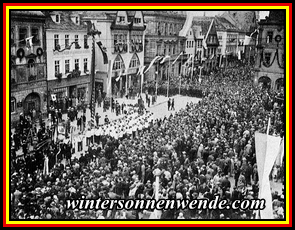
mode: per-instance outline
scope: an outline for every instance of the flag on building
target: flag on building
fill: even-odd
[[[113,60],[109,60],[108,69],[108,81],[107,92],[107,96],[110,97],[112,93],[112,74]]]
[[[141,75],[143,73],[145,66],[144,67],[143,65],[139,67],[138,70],[137,75]]]
[[[107,51],[105,47],[103,47],[101,42],[99,42],[101,41],[97,42],[97,44],[99,47],[101,51],[103,56],[104,64],[108,64],[108,60]]]
[[[144,73],[146,73],[151,67],[154,63],[162,58],[162,56],[156,56],[151,62],[147,69],[146,69]]]
[[[173,66],[180,57],[183,53],[183,50],[172,63]]]
[[[208,49],[207,48],[206,40],[204,38],[202,41],[202,45],[204,49]]]
[[[185,66],[189,66],[191,61],[192,61],[193,55],[190,55],[190,56],[186,62],[185,63],[184,62]]]
[[[169,54],[168,56],[167,54],[162,60],[160,63],[161,64],[163,64],[166,60],[170,58]]]
[[[26,43],[26,46],[29,50],[31,48],[33,44],[32,40],[34,36],[30,36],[32,37],[29,37],[25,39]]]
[[[246,35],[244,41],[244,45],[249,45],[251,41],[252,38],[251,37]]]
[[[119,73],[117,78],[115,79],[117,83],[119,81],[122,75],[123,71],[122,68]]]
[[[91,126],[92,128],[95,124],[95,48],[94,43],[93,41],[92,50],[91,68],[90,89],[90,103],[91,121]]]
[[[52,101],[56,101],[56,94],[51,94]]]

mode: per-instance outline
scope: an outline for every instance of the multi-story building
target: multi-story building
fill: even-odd
[[[48,83],[49,105],[55,104],[57,108],[64,111],[68,109],[69,106],[74,106],[81,103],[88,103],[90,99],[88,91],[89,92],[91,56],[91,39],[87,34],[87,26],[81,24],[80,15],[74,11],[44,11],[46,18],[46,43],[47,65],[47,77]],[[52,95],[55,95],[56,99],[53,99]]]
[[[256,30],[258,25],[257,24],[259,17],[259,11],[225,11],[221,16],[225,18],[231,23],[237,27],[243,34],[244,32],[246,37],[251,35],[252,39],[249,44],[243,44],[243,57],[250,63],[254,62],[254,61],[256,54],[256,37],[258,33],[255,33],[255,29]],[[243,36],[245,35],[240,35]]]
[[[10,72],[11,74],[10,78],[11,100],[11,121],[14,122],[18,120],[21,112],[25,115],[30,113],[35,114],[35,116],[41,115],[47,111],[47,102],[46,65],[44,28],[45,20],[45,15],[40,11],[15,11],[11,10],[11,15],[10,36],[11,34],[10,45],[11,54],[10,52]]]
[[[157,56],[170,56],[170,58],[166,58],[162,64],[154,64],[145,75],[145,81],[164,80],[168,79],[168,73],[171,78],[180,76],[181,70],[182,62],[186,60],[187,55],[183,57],[179,58],[179,54],[185,51],[186,41],[186,36],[179,36],[179,33],[182,29],[186,20],[186,13],[183,11],[144,11],[144,17],[147,24],[144,49],[145,49],[144,65],[149,66],[152,60]]]
[[[199,37],[204,37],[202,40],[202,66],[204,67],[204,71],[208,72],[214,69],[215,69],[218,64],[217,53],[217,49],[219,45],[219,43],[216,28],[216,23],[214,17],[195,17],[193,18],[192,27],[196,29],[196,26],[202,27],[201,28]]]
[[[203,48],[203,43],[204,35],[202,35],[202,27],[197,25],[194,25],[192,28],[194,32],[195,40],[195,66],[198,73],[199,70],[197,69],[202,66],[202,62]]]
[[[116,97],[125,95],[129,90],[136,91],[140,90],[141,80],[140,76],[138,72],[141,66],[143,66],[144,60],[144,49],[145,23],[142,11],[84,11],[82,20],[86,22],[89,21],[95,26],[93,27],[101,32],[99,39],[103,46],[107,55],[108,59],[112,63],[111,70],[111,87],[112,95]],[[96,86],[103,90],[103,92],[107,92],[108,86],[108,78],[109,66],[103,62],[103,56],[97,45],[96,48],[96,77],[95,75]]]
[[[256,59],[255,66],[255,76],[254,83],[262,85],[262,87],[271,88],[277,90],[281,90],[284,86],[285,72],[285,26],[286,20],[285,11],[276,10],[274,11],[270,11],[269,16],[259,22],[259,31],[257,49],[258,54]]]
[[[215,17],[216,25],[216,29],[219,42],[219,46],[217,51],[217,55],[219,60],[219,65],[228,65],[232,62],[231,61],[241,57],[237,57],[241,54],[242,50],[240,47],[243,42],[242,37],[242,35],[240,35],[240,31],[236,26],[229,22],[226,18],[217,16]],[[240,54],[239,52],[240,49]]]

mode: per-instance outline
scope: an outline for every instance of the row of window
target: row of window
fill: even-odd
[[[121,23],[125,23],[126,22],[125,18],[127,17],[124,16],[118,16],[117,18],[117,22]],[[141,23],[141,18],[134,18],[134,23],[139,24]]]
[[[193,48],[194,46],[194,41],[187,41],[186,44],[186,48]]]
[[[115,70],[125,69],[125,67],[122,57],[118,55],[115,60],[115,62],[114,60],[113,70]],[[137,55],[134,55],[131,59],[130,61],[129,68],[138,68],[140,64],[140,62]]]
[[[64,66],[65,74],[70,73],[71,70],[70,61],[68,58],[66,61],[65,59]],[[60,74],[61,72],[61,61],[59,60],[57,60],[54,62],[55,66],[55,74]],[[89,59],[85,58],[83,60],[83,68],[84,72],[89,71],[88,66],[88,60]],[[74,62],[75,70],[79,70],[80,68],[80,59],[74,59]]]
[[[128,37],[127,33],[114,33],[113,36],[113,43],[115,47],[118,44],[127,44],[127,37]],[[142,43],[142,35],[134,34],[136,35],[131,35],[130,38],[130,42],[134,44],[135,43]]]
[[[67,48],[71,45],[70,42],[70,35],[68,34],[67,33],[64,37],[64,47],[61,47],[60,39],[61,39],[59,34],[55,34],[54,37],[54,46],[55,50],[57,50],[63,48]],[[79,48],[79,35],[74,35],[74,39],[73,42],[75,42],[76,46],[76,48]],[[85,49],[89,48],[88,43],[88,36],[86,35],[84,35],[84,47]]]
[[[32,27],[30,30],[30,34],[27,27],[19,27],[18,32],[18,41],[16,41],[16,37],[15,28],[11,28],[11,38],[12,42],[18,42],[18,44],[23,45],[27,44],[25,39],[31,36],[33,37],[32,40],[33,43],[39,42],[39,28],[35,27]]]
[[[156,26],[154,27],[156,30],[155,32],[159,34],[160,35],[173,35],[178,33],[182,28],[182,24],[169,23],[161,22],[156,22]],[[151,28],[153,28],[152,26]]]
[[[208,42],[211,43],[216,43],[217,41],[217,37],[214,35],[209,35],[208,38]]]

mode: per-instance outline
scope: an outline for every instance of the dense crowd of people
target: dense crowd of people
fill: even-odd
[[[64,146],[67,157],[60,153],[60,147],[53,142],[43,155],[57,155],[56,161],[52,160],[48,173],[44,173],[44,166],[40,160],[38,166],[30,169],[26,163],[18,164],[11,169],[11,219],[137,219],[148,218],[152,210],[66,210],[66,199],[96,199],[100,198],[109,199],[154,199],[155,178],[154,169],[161,169],[159,195],[161,199],[186,199],[190,200],[204,198],[211,200],[216,194],[230,203],[237,199],[254,199],[258,197],[258,173],[255,152],[254,131],[266,133],[268,118],[271,117],[271,126],[269,134],[284,136],[285,119],[283,102],[276,99],[277,93],[254,86],[249,66],[217,72],[203,79],[190,82],[190,86],[202,89],[204,97],[197,103],[188,103],[184,108],[172,115],[159,119],[153,119],[152,114],[145,109],[139,115],[135,108],[131,110],[121,119],[101,125],[86,135],[88,147],[80,157],[71,157],[73,143]],[[255,213],[248,210],[162,210],[160,219],[255,219]],[[273,193],[273,204],[275,219],[284,219],[284,191]],[[284,167],[278,164],[275,180],[284,184]],[[80,142],[85,134],[81,133],[76,142]],[[234,177],[234,185],[229,179]],[[64,163],[63,158],[69,159]]]

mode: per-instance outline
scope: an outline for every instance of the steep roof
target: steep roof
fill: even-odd
[[[185,11],[154,11],[148,10],[150,11],[142,11],[144,16],[146,15],[151,16],[160,16],[173,17],[186,18],[186,14]]]
[[[67,30],[65,31],[74,30],[83,30],[87,29],[87,26],[83,24],[78,25],[73,22],[70,17],[71,17],[72,12],[70,11],[56,11],[52,12],[49,11],[45,12],[46,16],[46,18],[45,25],[46,29],[50,29]],[[52,19],[50,15],[52,13],[59,13],[60,15],[60,23],[55,23]],[[74,15],[78,14],[76,13],[78,12],[74,12]]]
[[[18,11],[12,10],[10,11],[11,15],[16,16],[34,16],[45,17],[45,15],[40,11]]]
[[[215,17],[203,17],[199,16],[201,17],[194,17],[192,23],[192,28],[195,25],[201,26],[202,34],[205,35],[207,34],[210,27],[211,23],[214,18]]]
[[[81,11],[83,17],[97,18],[101,18],[114,19],[116,17],[117,11],[110,11],[106,10],[104,11]]]
[[[215,16],[216,28],[218,30],[234,31],[238,32],[240,30],[237,27],[228,20],[226,18],[218,16]]]

